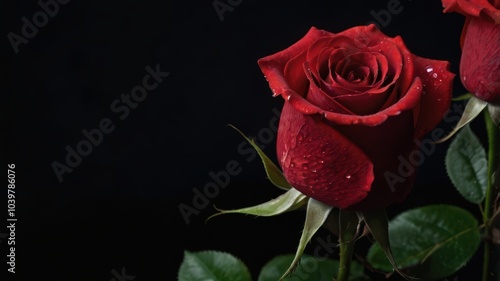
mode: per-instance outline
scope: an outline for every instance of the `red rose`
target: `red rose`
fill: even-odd
[[[466,21],[462,33],[461,43],[462,49],[462,53],[460,65],[460,74],[462,83],[466,89],[480,99],[495,104],[500,104],[500,0],[457,0],[441,0],[445,8],[444,12],[457,12],[466,16]]]
[[[275,96],[281,95],[285,100],[279,124],[277,144],[277,156],[285,176],[292,186],[304,194],[335,207],[361,210],[384,207],[404,199],[413,185],[415,167],[408,167],[408,156],[415,151],[417,142],[441,121],[450,104],[453,74],[448,71],[449,63],[414,56],[407,48],[400,37],[391,38],[384,35],[373,25],[355,27],[337,34],[313,28],[300,40],[285,50],[258,60],[258,64],[268,81]]]

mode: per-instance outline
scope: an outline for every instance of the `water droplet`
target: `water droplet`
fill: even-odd
[[[289,97],[288,95],[286,99],[289,101],[291,99],[291,95],[289,95]]]
[[[305,164],[302,164],[302,169],[304,170],[308,170],[309,168],[308,164],[307,163],[303,163]]]
[[[425,67],[427,73],[430,73],[434,71],[433,66],[429,65]]]
[[[319,160],[319,163],[323,164],[325,162],[323,160]]]
[[[304,140],[304,136],[302,134],[298,134],[297,137],[297,141],[299,144]]]
[[[318,170],[315,169],[311,170],[313,173],[316,173],[317,171]]]
[[[294,168],[292,167],[295,167],[295,165],[296,164],[292,163],[291,162],[290,167]]]
[[[415,88],[418,90],[421,88],[418,86]]]
[[[438,76],[438,74],[437,73],[433,73],[432,76],[433,78],[437,78]]]
[[[462,76],[462,80],[465,81],[466,81],[466,76],[464,76],[466,75]]]
[[[348,175],[344,178],[349,179],[351,178],[351,175]]]

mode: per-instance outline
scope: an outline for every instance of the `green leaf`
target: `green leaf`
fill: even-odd
[[[459,132],[448,148],[445,160],[446,168],[448,174],[452,182],[462,196],[467,200],[478,205],[484,200],[486,192],[488,179],[487,172],[487,160],[485,150],[476,136],[472,131],[468,124]]]
[[[331,281],[333,277],[338,274],[339,262],[338,260],[323,258],[318,258],[305,254],[301,258],[300,263],[288,279],[292,280],[311,281]],[[259,275],[258,281],[275,281],[279,279],[287,269],[290,264],[294,259],[294,254],[277,256],[265,264]],[[359,262],[353,261],[351,265],[351,273],[349,277],[349,281],[368,281],[371,279],[364,274],[364,267]]]
[[[298,191],[296,189],[292,188],[278,197],[273,199],[269,201],[255,206],[232,210],[222,210],[218,209],[220,213],[217,213],[209,217],[207,220],[219,215],[225,214],[236,213],[253,215],[258,216],[273,216],[281,214],[288,211],[295,210],[302,206],[307,202],[306,199],[309,198]]]
[[[440,143],[444,142],[449,139],[454,135],[463,127],[469,123],[477,117],[487,105],[488,103],[485,102],[477,98],[473,97],[468,101],[468,102],[464,111],[458,123],[452,131],[445,137],[437,141],[436,142],[436,143]]]
[[[252,281],[251,276],[248,269],[244,263],[232,255],[227,253],[215,251],[206,251],[194,252],[184,251],[184,258],[179,270],[178,277],[178,281],[205,281],[209,280],[214,281]]]
[[[228,125],[241,134],[250,144],[257,152],[261,159],[264,165],[265,170],[268,177],[272,184],[279,188],[286,190],[290,189],[292,187],[289,183],[284,176],[282,172],[272,161],[260,148],[253,140],[248,137],[238,129],[232,125]]]
[[[325,204],[310,197],[307,206],[305,223],[298,247],[296,252],[295,257],[292,262],[288,269],[279,280],[282,280],[290,274],[295,268],[298,264],[307,244],[309,243],[312,237],[323,224],[327,218],[333,208],[333,207]]]
[[[439,280],[451,275],[464,266],[469,259],[475,254],[480,243],[480,236],[477,219],[467,211],[458,207],[449,205],[431,205],[410,210],[400,214],[389,223],[389,236],[394,257],[400,267],[421,280]],[[374,244],[370,249],[367,256],[368,262],[375,268],[388,272],[392,271],[392,266],[384,256],[384,252],[379,244]]]
[[[389,263],[390,271],[394,270],[407,280],[413,280],[413,278],[407,275],[401,271],[393,256],[389,231],[388,224],[388,220],[385,209],[381,209],[379,210],[373,210],[361,212],[360,213],[366,225],[377,242],[386,258],[385,261]]]

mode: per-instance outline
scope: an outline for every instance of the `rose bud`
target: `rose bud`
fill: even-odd
[[[449,72],[449,62],[417,57],[409,51],[400,36],[393,38],[387,37],[372,24],[352,28],[336,34],[312,27],[304,37],[286,49],[257,61],[275,96],[282,96],[285,100],[280,119],[277,142],[277,157],[286,178],[294,188],[306,195],[329,205],[345,209],[362,210],[381,208],[403,200],[411,190],[415,177],[415,170],[425,159],[424,153],[418,147],[425,143],[430,154],[434,148],[434,139],[422,138],[440,123],[451,103],[453,73]]]
[[[444,12],[457,12],[467,17],[462,31],[461,42],[462,52],[460,64],[460,78],[465,88],[478,98],[487,102],[495,104],[500,104],[500,0],[442,0],[444,8]]]

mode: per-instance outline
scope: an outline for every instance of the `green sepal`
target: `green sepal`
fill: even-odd
[[[367,227],[375,240],[377,241],[394,270],[407,280],[415,280],[415,279],[407,275],[400,270],[394,258],[391,248],[389,237],[388,225],[388,220],[387,215],[385,209],[381,209],[377,210],[374,210],[358,212],[363,219]]]
[[[232,125],[228,125],[241,134],[257,152],[261,159],[264,165],[265,170],[268,178],[272,184],[281,189],[287,190],[293,187],[287,181],[282,172],[272,161],[260,148],[255,142],[255,141],[251,139],[238,129]]]
[[[491,119],[497,128],[500,129],[500,106],[491,104],[488,104],[488,109]]]
[[[487,103],[477,98],[472,97],[468,102],[462,115],[459,121],[455,127],[448,135],[441,139],[436,141],[436,143],[442,143],[449,139],[459,131],[463,127],[469,123],[477,117],[487,105]]]
[[[324,223],[329,215],[333,207],[325,204],[312,198],[309,198],[307,206],[305,223],[300,240],[295,256],[291,264],[287,270],[279,280],[284,280],[287,276],[291,274],[298,264],[307,244],[308,244],[313,236],[317,231]]]
[[[470,93],[466,93],[466,94],[461,95],[457,97],[452,98],[452,101],[460,101],[467,100],[473,97],[474,96]]]
[[[295,210],[307,203],[307,197],[295,189],[293,188],[279,196],[269,201],[255,206],[238,209],[230,210],[223,210],[215,208],[220,212],[209,217],[207,220],[219,215],[226,214],[235,213],[269,217],[281,214],[285,212]]]

